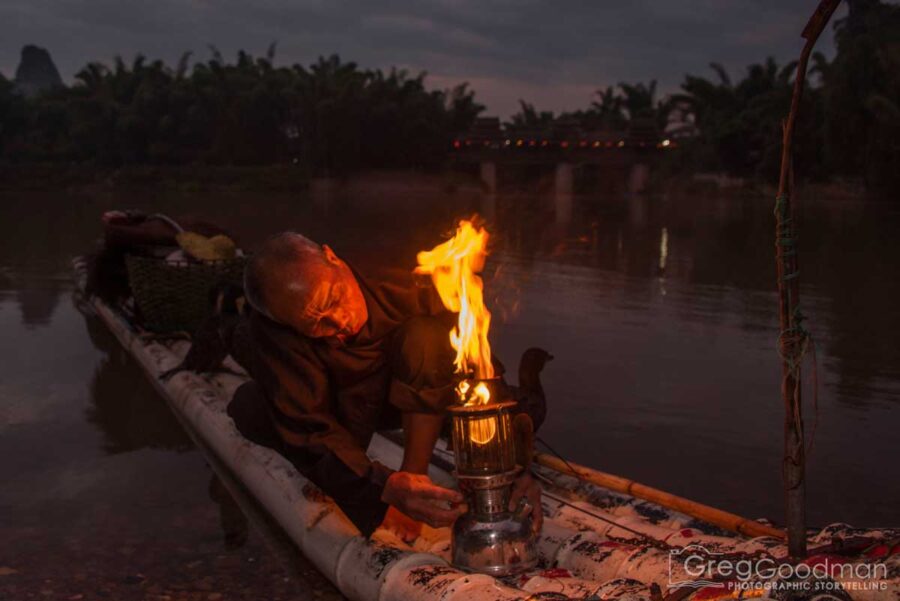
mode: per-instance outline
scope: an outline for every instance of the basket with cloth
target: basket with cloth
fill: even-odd
[[[148,215],[136,212],[113,211],[104,214],[104,245],[95,262],[105,263],[96,282],[97,294],[122,306],[129,306],[144,329],[156,333],[193,332],[211,313],[213,306],[209,299],[211,289],[224,282],[241,285],[245,258],[233,238],[218,226],[190,218],[175,219],[161,214]]]

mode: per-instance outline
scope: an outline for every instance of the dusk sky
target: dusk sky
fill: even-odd
[[[468,80],[489,114],[507,116],[516,110],[520,98],[556,111],[587,106],[595,89],[623,81],[658,80],[662,92],[675,91],[686,73],[710,75],[709,62],[721,62],[735,75],[771,54],[781,63],[795,58],[801,45],[800,32],[818,0],[426,0],[408,3],[388,0],[162,0],[136,2],[128,0],[1,0],[0,21],[4,24],[0,50],[0,73],[13,77],[22,45],[32,43],[48,49],[67,83],[87,61],[110,62],[116,54],[129,60],[138,52],[173,64],[184,50],[203,60],[210,56],[208,45],[215,45],[231,60],[239,48],[261,55],[272,41],[277,42],[276,64],[311,63],[319,55],[336,53],[363,66],[387,68],[393,65],[414,71],[427,70],[429,86],[442,88]],[[830,29],[818,47],[829,55],[834,51]],[[835,19],[847,12],[843,5]]]

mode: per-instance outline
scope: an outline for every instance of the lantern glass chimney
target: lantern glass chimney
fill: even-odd
[[[484,476],[506,472],[515,469],[515,451],[509,410],[516,404],[512,402],[503,402],[472,406],[459,406],[451,408],[453,431],[453,445],[456,456],[457,474],[465,476]]]

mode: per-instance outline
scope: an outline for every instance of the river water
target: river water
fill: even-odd
[[[481,192],[420,180],[398,184],[378,180],[347,185],[315,184],[311,191],[251,191],[209,187],[101,186],[91,190],[3,189],[0,205],[0,463],[0,598],[220,598],[304,599],[335,594],[307,564],[274,551],[261,531],[245,520],[189,438],[102,326],[82,316],[73,300],[69,261],[90,248],[100,232],[98,213],[112,207],[139,207],[174,215],[201,214],[230,228],[249,250],[267,235],[290,227],[329,244],[364,272],[377,276],[412,269],[416,251],[436,244],[458,218],[478,210],[489,215],[494,247],[486,271],[487,300],[495,315],[491,338],[513,381],[518,357],[529,346],[545,347],[556,356],[542,375],[551,413],[540,435],[553,449],[576,461],[751,517],[781,519],[780,456],[782,431],[771,200],[718,193],[705,196],[575,197],[570,221],[555,220],[552,197],[526,190],[487,200]],[[806,199],[800,208],[803,312],[816,343],[816,370],[807,362],[806,417],[814,436],[809,463],[809,522],[816,526],[843,520],[860,526],[900,525],[900,344],[900,277],[900,204]],[[813,405],[813,372],[817,378],[818,402]]]

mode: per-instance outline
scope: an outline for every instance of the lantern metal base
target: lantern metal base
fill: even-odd
[[[492,521],[483,521],[475,514],[467,513],[456,520],[452,530],[452,560],[454,565],[464,569],[496,576],[504,576],[516,574],[534,567],[538,558],[530,518],[518,518],[511,512],[506,512],[506,516]]]
[[[469,511],[457,519],[452,529],[451,546],[453,564],[464,569],[499,576],[516,574],[534,567],[538,560],[531,520],[523,506],[516,512],[509,511],[507,505],[509,501],[512,484],[521,467],[513,470],[488,476],[465,476],[457,474],[461,490],[468,492]]]

